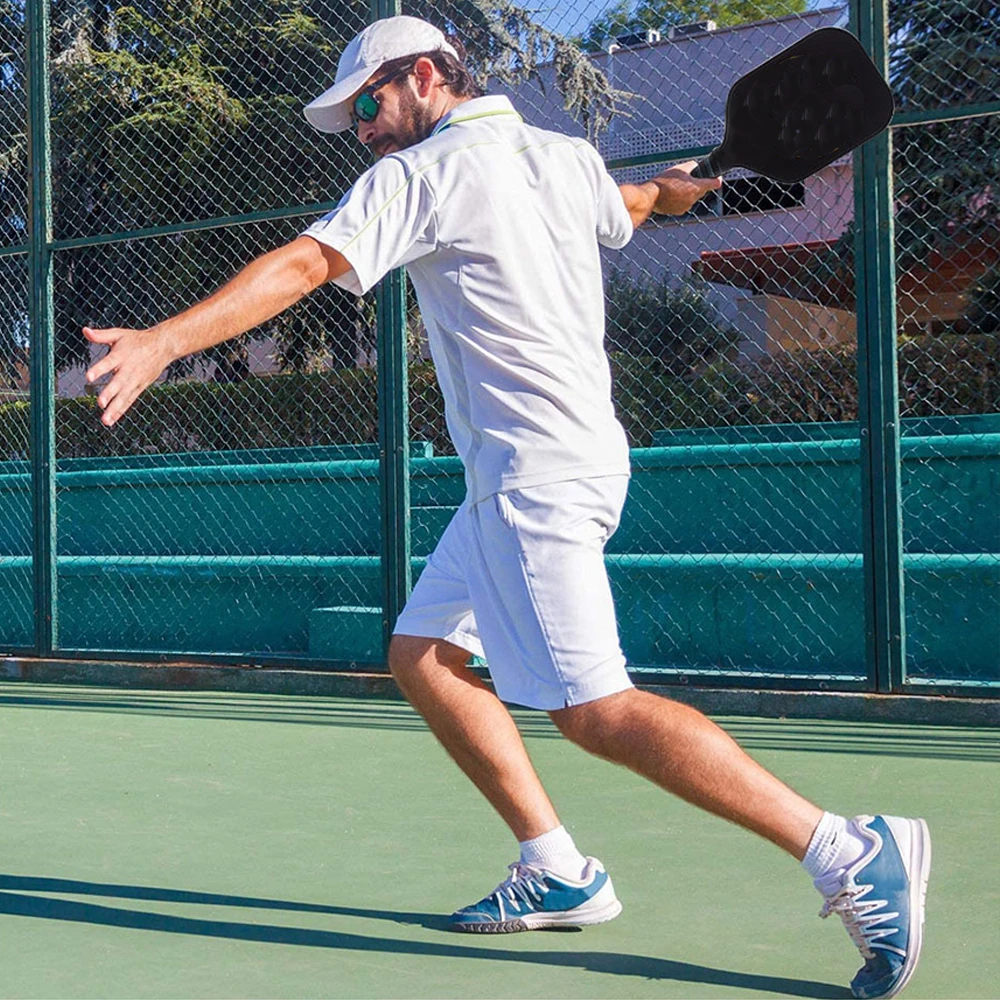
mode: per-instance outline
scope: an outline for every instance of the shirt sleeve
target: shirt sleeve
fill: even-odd
[[[358,295],[366,293],[389,271],[418,259],[436,249],[436,220],[433,194],[421,175],[399,158],[390,156],[381,160],[361,176],[335,209],[308,227],[303,234],[339,251],[351,263],[352,270],[334,280],[336,284]]]
[[[596,231],[598,242],[612,249],[619,249],[625,246],[632,238],[634,227],[619,186],[607,170],[600,155],[588,142],[584,147],[595,177],[597,218]]]

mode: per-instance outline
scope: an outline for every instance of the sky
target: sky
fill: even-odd
[[[538,12],[538,20],[544,27],[565,35],[582,34],[588,25],[607,8],[613,5],[614,0],[577,0],[577,2],[524,3],[525,7]],[[834,5],[838,0],[808,0],[807,5],[808,9]]]

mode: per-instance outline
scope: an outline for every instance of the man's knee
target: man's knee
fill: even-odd
[[[554,723],[565,737],[589,752],[601,756],[608,756],[608,739],[616,730],[628,711],[628,704],[635,691],[627,690],[589,702],[548,712]]]
[[[468,651],[440,639],[401,635],[393,635],[388,652],[388,665],[394,679],[405,694],[409,685],[419,678],[426,678],[442,670],[458,673],[465,669],[471,655]]]

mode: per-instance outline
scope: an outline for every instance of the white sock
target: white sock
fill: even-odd
[[[560,826],[544,834],[526,841],[519,842],[522,862],[548,871],[561,878],[571,879],[575,881],[581,879],[587,863],[586,859],[578,850],[572,838],[564,826]]]
[[[858,859],[868,846],[849,826],[845,817],[825,812],[813,835],[804,858],[801,864],[815,881],[832,872],[846,867]]]

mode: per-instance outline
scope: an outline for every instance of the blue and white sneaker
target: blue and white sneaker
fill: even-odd
[[[851,982],[852,995],[863,1000],[895,997],[903,990],[916,968],[922,944],[925,901],[931,858],[930,836],[925,820],[887,816],[860,816],[849,821],[855,832],[869,846],[852,865],[818,879],[813,883],[826,899],[819,916],[825,918],[832,913],[838,914],[866,962]]]
[[[490,894],[478,902],[457,911],[450,918],[451,930],[478,933],[507,933],[548,928],[582,927],[610,921],[621,912],[622,907],[616,896],[610,878],[599,861],[589,857],[582,878],[578,881],[556,877],[551,872],[519,862],[509,865],[511,875]]]

